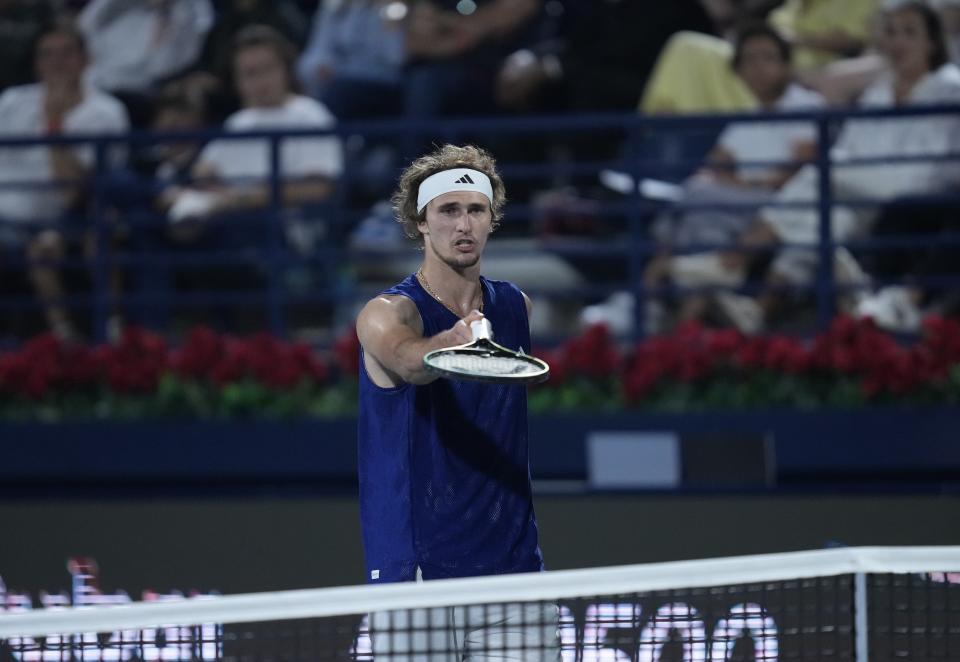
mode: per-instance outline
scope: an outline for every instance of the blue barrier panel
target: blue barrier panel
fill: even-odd
[[[110,485],[147,490],[161,485],[173,489],[221,488],[226,485],[250,488],[291,485],[318,490],[356,490],[356,421],[352,418],[324,420],[44,424],[9,424],[0,429],[6,448],[0,470],[0,484],[17,489],[33,485],[49,488],[96,487],[110,492]],[[598,416],[570,415],[535,417],[531,420],[531,469],[535,480],[584,481],[588,478],[586,443],[592,432],[666,432],[707,443],[762,436],[772,440],[774,483],[765,487],[789,488],[836,478],[841,481],[897,484],[931,476],[936,479],[922,489],[939,489],[960,479],[960,445],[955,434],[960,424],[959,409],[901,410],[869,410],[824,412],[762,411],[749,413],[627,414]]]

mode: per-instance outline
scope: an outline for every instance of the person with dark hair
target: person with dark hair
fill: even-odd
[[[694,28],[682,29],[671,35],[657,55],[657,59],[641,92],[638,108],[644,114],[747,111],[756,106],[756,101],[749,89],[730,66],[734,53],[734,41],[737,30],[744,24],[764,20],[779,0],[697,0],[710,19],[710,28],[701,31]]]
[[[681,272],[671,274],[672,254],[691,250],[703,245],[720,245],[735,242],[750,225],[757,209],[771,201],[776,192],[800,167],[815,155],[817,128],[809,121],[791,121],[777,122],[736,120],[723,130],[700,170],[683,182],[677,210],[669,209],[653,223],[653,234],[660,248],[644,269],[645,287],[658,288],[671,276],[676,285],[684,285]],[[793,74],[790,45],[775,29],[764,23],[748,23],[737,32],[731,66],[758,101],[757,114],[812,110],[824,107],[823,97],[795,83]],[[615,332],[625,334],[631,331],[634,317],[630,299],[619,293],[604,303],[587,307],[582,314],[584,323],[606,322]],[[677,315],[679,320],[700,316],[706,303],[704,295],[684,296]],[[666,311],[658,299],[651,298],[647,310],[647,331],[654,332],[663,329]]]
[[[299,52],[306,42],[309,22],[296,3],[285,0],[221,0],[214,3],[216,14],[214,23],[206,36],[198,61],[182,78],[185,85],[191,90],[190,95],[206,97],[210,115],[214,121],[221,121],[241,107],[241,102],[236,93],[236,84],[232,78],[234,71],[234,48],[236,35],[250,25],[270,26],[291,43],[295,51]]]
[[[93,149],[89,146],[59,145],[33,145],[0,149],[0,182],[7,182],[0,190],[0,244],[9,252],[25,252],[29,260],[28,274],[33,287],[43,305],[46,321],[50,329],[61,338],[72,339],[76,330],[62,301],[65,290],[57,265],[64,259],[67,249],[67,239],[61,222],[65,213],[78,206],[85,191],[85,183],[95,165]],[[0,131],[9,136],[55,136],[80,133],[124,133],[130,125],[123,105],[113,97],[97,90],[83,81],[88,59],[84,36],[69,23],[61,23],[49,28],[38,37],[33,61],[38,83],[8,88],[0,97]]]
[[[446,145],[414,161],[401,176],[393,201],[396,219],[423,250],[423,262],[417,272],[369,301],[357,317],[357,331],[361,345],[359,436],[359,467],[361,518],[368,582],[379,583],[541,571],[543,567],[529,475],[526,393],[524,386],[450,381],[427,372],[422,361],[427,351],[471,341],[470,323],[485,318],[491,322],[498,343],[512,349],[529,349],[530,299],[514,284],[481,276],[481,261],[488,238],[500,219],[505,198],[504,186],[490,154],[475,147]],[[414,627],[425,625],[428,617],[437,632],[383,632],[398,614],[374,613],[370,626],[376,655],[403,651],[417,658],[432,650],[441,659],[559,660],[556,605],[498,605],[476,612],[469,607],[434,610],[412,618]]]
[[[207,35],[200,57],[199,68],[225,80],[229,80],[232,69],[235,36],[250,25],[262,25],[271,27],[286,38],[298,52],[305,44],[308,33],[308,22],[294,3],[274,0],[228,0],[220,3],[215,24]]]
[[[848,119],[832,150],[831,180],[834,203],[831,216],[833,239],[840,242],[868,233],[876,214],[874,209],[842,204],[846,200],[871,199],[881,204],[899,197],[940,191],[957,180],[956,166],[935,157],[955,152],[960,146],[960,116],[947,114],[901,117]],[[774,199],[783,205],[763,208],[756,221],[740,240],[741,248],[719,254],[704,254],[679,258],[672,268],[684,272],[689,282],[742,284],[749,265],[765,247],[776,252],[767,277],[771,288],[756,300],[728,293],[718,295],[721,311],[744,331],[758,331],[784,298],[780,288],[810,286],[818,270],[819,213],[816,207],[819,190],[818,170],[809,164],[792,177]],[[865,109],[960,103],[960,69],[948,62],[946,45],[938,14],[923,2],[908,0],[883,11],[881,45],[889,70],[866,90],[858,104]],[[864,284],[864,275],[848,251],[841,248],[834,253],[834,273],[847,284]],[[930,159],[886,161],[900,157],[926,157]],[[796,245],[779,249],[780,241]],[[873,163],[848,163],[869,158]]]
[[[800,165],[814,157],[816,141],[815,127],[807,121],[791,122],[732,122],[721,134],[716,145],[707,158],[707,169],[714,180],[741,187],[777,190],[799,169]],[[794,80],[791,45],[772,27],[764,23],[751,23],[742,28],[735,39],[732,68],[757,99],[759,112],[792,112],[822,108],[826,104],[820,95],[801,86]]]
[[[225,252],[246,256],[246,263],[231,268],[208,269],[201,274],[181,273],[180,282],[203,281],[205,289],[261,287],[263,274],[258,265],[266,237],[277,237],[277,249],[309,254],[317,238],[332,231],[324,222],[322,204],[332,195],[343,166],[342,143],[336,134],[279,138],[278,172],[273,172],[270,138],[215,138],[203,148],[192,169],[193,182],[188,186],[172,186],[162,195],[161,206],[166,209],[171,237],[184,249]],[[236,34],[233,78],[244,107],[226,118],[224,132],[312,130],[329,131],[335,127],[335,118],[322,103],[296,92],[295,49],[289,41],[271,27],[253,25]],[[277,217],[271,207],[271,176],[279,178],[280,202],[287,212]]]
[[[247,26],[235,36],[233,77],[244,107],[226,120],[223,128],[229,132],[275,129],[331,129],[336,120],[324,105],[313,99],[296,93],[297,83],[294,71],[296,53],[293,45],[278,32],[267,26]],[[177,223],[186,219],[199,220],[228,212],[265,207],[269,201],[270,192],[267,180],[270,174],[269,142],[265,139],[224,139],[212,141],[204,148],[192,170],[197,186],[171,190],[167,197],[170,222]],[[343,168],[343,156],[339,138],[332,136],[286,138],[281,141],[280,176],[283,180],[283,199],[285,204],[300,205],[325,200],[332,192],[333,182]]]

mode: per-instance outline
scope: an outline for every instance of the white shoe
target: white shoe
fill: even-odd
[[[763,312],[756,300],[751,297],[730,292],[716,292],[714,299],[720,312],[726,320],[741,332],[747,335],[753,335],[759,333],[764,327],[764,317]]]
[[[857,306],[856,312],[859,317],[870,318],[880,327],[889,331],[899,333],[915,333],[920,330],[923,314],[915,302],[912,291],[909,287],[898,286],[884,287],[873,295],[863,298]]]
[[[743,269],[731,268],[722,263],[719,253],[715,252],[706,252],[672,257],[669,261],[668,272],[674,284],[683,287],[695,287],[709,285],[735,287],[742,285],[745,279],[745,273]]]

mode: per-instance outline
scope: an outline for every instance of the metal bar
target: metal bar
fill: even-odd
[[[270,137],[270,162],[269,203],[264,221],[268,251],[268,278],[267,317],[271,331],[275,336],[283,338],[287,335],[285,316],[284,279],[285,274],[284,253],[283,183],[283,174],[281,170],[281,138],[277,135]]]
[[[821,119],[817,123],[818,133],[818,152],[817,156],[818,172],[818,197],[819,231],[817,286],[817,316],[819,329],[825,330],[832,319],[834,309],[833,270],[833,255],[834,251],[832,231],[831,213],[832,199],[830,149],[831,140],[829,120]]]
[[[91,336],[97,344],[106,341],[108,320],[110,314],[111,298],[111,265],[109,255],[110,246],[109,227],[105,216],[106,206],[104,199],[104,179],[107,173],[107,142],[99,139],[95,144],[95,168],[93,180],[93,192],[90,212],[92,216],[95,236],[95,253],[92,268],[92,290],[91,295],[92,320]]]
[[[867,590],[867,573],[859,572],[854,574],[854,630],[855,638],[854,642],[856,662],[869,662],[868,609]]]

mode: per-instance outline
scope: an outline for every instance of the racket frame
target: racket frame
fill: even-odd
[[[423,362],[428,371],[450,379],[506,384],[533,384],[543,382],[549,378],[550,367],[545,361],[521,352],[513,351],[494,342],[491,338],[490,326],[488,320],[484,319],[471,325],[475,340],[464,344],[434,350],[424,355]],[[484,375],[443,368],[434,364],[433,360],[438,356],[451,353],[478,356],[500,356],[504,358],[519,358],[539,369],[535,372],[514,375],[510,374]]]

